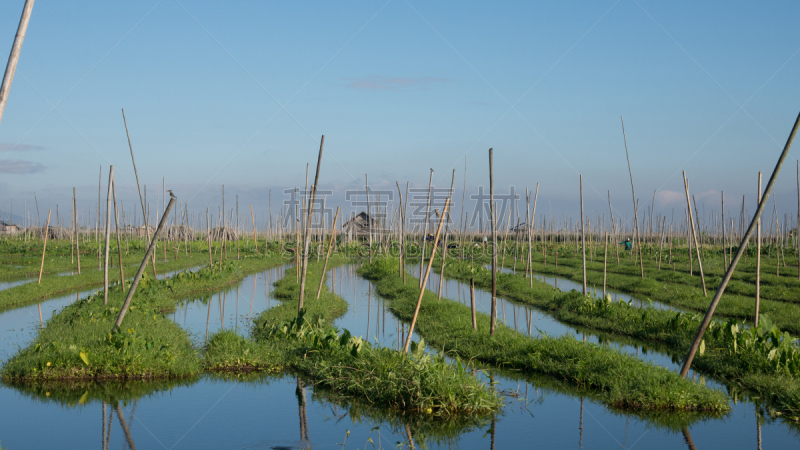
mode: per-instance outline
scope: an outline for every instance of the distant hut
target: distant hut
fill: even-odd
[[[371,229],[374,233],[377,227],[377,221],[369,216],[366,212],[361,212],[343,225],[342,230],[343,234],[351,239],[361,237],[369,237]]]
[[[155,231],[155,227],[149,225],[146,227],[143,225],[134,229],[133,234],[140,237],[144,237],[148,236],[148,231],[150,236],[152,237]]]
[[[217,227],[210,230],[212,240],[220,240],[233,241],[237,239],[237,234],[234,228],[230,227]]]
[[[178,226],[172,226],[167,229],[166,234],[166,239],[173,241],[190,241],[194,240],[194,234],[188,226],[180,225]]]
[[[523,223],[512,228],[511,231],[516,235],[527,236],[530,228],[529,224]]]
[[[0,220],[0,234],[9,235],[17,234],[20,231],[18,226],[7,222],[5,221]]]
[[[67,229],[63,227],[55,226],[48,226],[47,229],[47,240],[70,239],[71,235],[72,235],[72,231]],[[37,227],[32,229],[35,236],[40,239],[44,239],[45,235],[45,227]]]

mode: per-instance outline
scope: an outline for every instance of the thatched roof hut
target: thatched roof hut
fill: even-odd
[[[194,233],[188,226],[180,225],[178,226],[173,226],[169,227],[166,231],[166,239],[173,241],[179,241],[194,240]]]
[[[217,227],[210,230],[212,240],[221,240],[232,241],[237,239],[237,235],[235,229],[231,227]]]
[[[342,232],[347,236],[351,238],[360,237],[368,237],[371,230],[375,233],[377,226],[377,221],[369,216],[366,212],[361,212],[342,226]]]

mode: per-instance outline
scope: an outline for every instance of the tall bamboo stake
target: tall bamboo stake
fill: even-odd
[[[117,206],[116,194],[115,189],[115,181],[112,185],[112,193],[114,205],[115,219],[115,225],[116,237],[118,248],[118,259],[120,274],[120,284],[123,291],[125,288],[124,273],[122,259],[121,240],[119,226],[119,212]]]
[[[258,252],[257,245],[257,240],[256,229],[253,211],[252,204],[250,206],[252,224],[253,230],[253,234],[255,249],[256,253]]]
[[[49,227],[51,212],[49,208],[48,213],[47,224],[45,229],[45,233],[42,258],[40,268],[40,273],[38,279],[38,283],[36,283],[40,285],[43,271],[44,259],[45,261],[46,248],[49,232]]]
[[[587,284],[586,261],[586,248],[585,239],[584,216],[583,198],[582,179],[582,175],[583,174],[579,175],[580,185],[580,197],[581,219],[581,236],[582,258],[583,287],[583,295],[586,296],[587,294]]]
[[[445,263],[447,252],[448,239],[449,225],[450,221],[446,219],[446,226],[445,235],[443,241],[443,245],[441,267],[439,283],[437,295],[438,296],[437,300],[441,300],[441,293],[444,281]],[[452,197],[454,187],[455,169],[453,169],[452,174],[451,186],[448,198]]]
[[[470,278],[470,293],[471,305],[472,323],[474,331],[477,331],[476,310],[475,299],[475,295],[474,278]]]
[[[79,238],[77,212],[76,192],[76,188],[73,186],[73,218],[75,238],[75,244],[76,256],[78,273],[80,276],[81,270],[80,259],[79,242]]]
[[[340,211],[340,207],[337,207],[332,227],[331,235],[324,263],[322,272],[323,276],[320,277],[320,281],[315,299],[319,299],[324,279],[324,275],[326,271],[332,247],[335,239],[336,231],[336,223]]]
[[[403,353],[408,353],[412,335],[418,316],[423,296],[425,292],[425,287],[429,277],[439,238],[445,217],[450,205],[450,198],[448,197],[446,201],[443,213],[440,219],[440,221],[434,241],[431,256],[427,265],[427,269],[425,271],[421,288],[409,329],[406,341],[404,346]]]
[[[634,245],[638,244],[639,250],[639,256],[641,273],[641,277],[644,278],[643,263],[641,256],[641,239],[639,231],[638,218],[638,208],[634,188],[631,165],[630,164],[629,155],[624,127],[624,122],[622,116],[621,117],[622,129],[627,161],[628,165],[631,184],[635,219],[634,222]],[[635,248],[633,252],[637,252]]]
[[[692,212],[692,207],[689,194],[688,181],[685,174],[685,171],[683,171],[683,176],[684,180],[687,203],[689,215],[689,225],[691,229],[691,235],[693,239],[695,247],[698,263],[704,294],[707,298],[707,293],[706,286],[704,278],[704,274],[702,266],[702,261],[700,255],[699,245],[696,233],[693,213]]]
[[[734,271],[739,260],[744,252],[746,245],[754,230],[756,223],[760,217],[778,174],[788,154],[795,136],[800,125],[800,113],[798,115],[786,143],[768,183],[764,193],[764,197],[759,203],[753,219],[750,223],[734,257],[724,276],[716,293],[713,298],[708,310],[704,317],[684,363],[680,373],[684,379],[703,338],[703,336],[713,316],[715,310]]]
[[[308,201],[306,215],[302,262],[302,274],[300,282],[300,290],[298,306],[298,312],[302,310],[304,301],[304,291],[306,280],[308,261],[308,255],[310,244],[310,237],[311,223],[315,197],[318,185],[320,169],[324,143],[324,134],[321,139],[314,183],[311,188],[311,192]],[[324,278],[324,274],[321,276]]]
[[[0,89],[0,120],[1,122],[8,98],[11,86],[21,51],[22,46],[31,14],[34,0],[26,0],[12,47]]]
[[[490,335],[494,335],[496,324],[497,310],[496,287],[497,255],[497,242],[495,205],[494,202],[493,164],[493,149],[489,148],[489,169],[490,191],[490,214],[492,241],[492,278],[491,285],[492,289],[491,306]]]
[[[149,218],[146,210],[144,197],[142,195],[142,190],[139,182],[138,173],[135,163],[135,160],[128,128],[123,107],[122,114],[127,138],[131,155],[132,163],[134,169],[141,206],[143,215],[143,219],[145,222],[145,229],[147,240],[151,241],[149,230]],[[157,276],[155,264],[155,254],[152,255],[152,267],[154,280]]]
[[[755,307],[754,324],[758,327],[760,304],[760,283],[761,261],[762,227],[760,217],[757,221],[757,230],[756,273],[756,284]],[[757,200],[760,205],[762,199],[761,190],[762,173],[759,170],[758,177],[758,188]]]
[[[112,189],[114,177],[114,166],[111,164],[109,171],[109,175],[107,199],[106,217],[105,224],[105,243],[104,266],[104,305],[108,304],[108,273],[109,265],[110,243],[110,222],[111,216],[110,214],[112,198]]]
[[[531,221],[528,228],[528,264],[530,267],[530,279],[529,281],[531,289],[533,286],[532,261],[532,249],[533,229],[535,222],[535,214],[537,206],[538,199],[538,195],[539,183],[537,182],[534,198],[534,205],[533,210],[531,216]],[[542,244],[544,247],[544,239]]]
[[[431,202],[432,184],[432,180],[433,170],[431,167],[430,172],[429,186],[428,193],[427,206],[425,212],[425,216],[424,229],[422,239],[422,249],[420,259],[420,288],[422,288],[422,268],[424,265],[424,260],[426,249],[427,233],[430,214]]]
[[[175,197],[171,198],[155,232],[138,271],[134,278],[132,283],[114,326],[112,330],[118,330],[129,307],[133,296],[147,265],[149,259],[154,251],[157,239],[165,224],[172,208],[175,202]]]
[[[608,230],[605,233],[605,242],[604,255],[603,278],[603,298],[607,297],[606,296],[606,291],[607,269],[607,265],[608,243]],[[660,253],[659,256],[660,258]]]

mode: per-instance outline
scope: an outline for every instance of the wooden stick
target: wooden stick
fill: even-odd
[[[258,252],[257,245],[257,240],[256,229],[253,211],[252,204],[250,206],[251,213],[251,217],[253,228],[254,243],[255,247],[255,251]]]
[[[684,363],[681,369],[680,375],[685,378],[702,340],[705,332],[713,316],[714,312],[737,265],[754,230],[756,223],[760,217],[778,174],[788,154],[795,136],[800,125],[800,113],[798,115],[792,129],[774,170],[769,180],[762,200],[758,203],[758,207],[753,218],[744,235],[736,253],[722,280],[718,289],[714,296],[707,312],[704,317]]]
[[[109,175],[107,199],[107,203],[105,227],[105,245],[104,268],[104,305],[107,305],[108,301],[108,278],[110,243],[110,222],[111,216],[110,214],[112,198],[112,188],[114,177],[114,168],[111,164],[109,171]]]
[[[490,204],[492,243],[492,278],[491,285],[492,289],[491,308],[490,335],[494,335],[496,324],[497,311],[496,288],[497,256],[497,247],[496,218],[495,209],[493,183],[493,149],[489,148],[489,168],[490,190]]]
[[[608,230],[605,233],[605,242],[604,257],[603,280],[603,297],[605,300],[606,294],[606,289],[607,269],[607,265],[608,243]],[[659,255],[660,258],[660,252]]]
[[[80,261],[79,240],[77,212],[76,191],[75,187],[73,187],[73,210],[74,212],[73,217],[75,238],[75,242],[76,256],[78,273],[80,276],[81,270]]]
[[[414,314],[412,318],[403,352],[404,353],[408,353],[414,328],[416,323],[425,289],[430,273],[443,223],[450,204],[450,199],[448,196],[440,221],[434,241],[431,256],[427,265],[419,295],[416,305]]]
[[[0,122],[2,119],[18,61],[33,7],[34,0],[26,0],[9,57],[0,89]]]
[[[754,324],[757,328],[759,319],[760,299],[760,283],[761,261],[762,228],[760,217],[757,221],[757,230],[756,273],[756,283],[755,306]],[[759,170],[758,177],[758,191],[757,198],[759,205],[762,199],[761,188],[762,173]]]
[[[149,224],[148,215],[145,207],[145,203],[138,177],[138,172],[135,164],[135,160],[128,128],[123,107],[122,114],[125,128],[133,165],[141,206],[142,207],[143,219],[145,222],[145,229],[147,240],[150,241]],[[155,263],[155,255],[152,256],[152,266],[154,279],[157,279]]]
[[[300,282],[300,289],[298,307],[298,313],[302,310],[304,299],[304,292],[308,262],[308,255],[310,244],[310,236],[311,224],[315,197],[318,185],[319,177],[324,141],[324,135],[322,135],[319,152],[314,183],[311,188],[311,192],[308,201],[308,205],[306,215],[304,243],[302,265],[302,274]]]
[[[443,287],[445,267],[445,263],[447,252],[448,239],[449,225],[450,221],[446,219],[446,226],[445,235],[443,241],[443,246],[441,266],[440,277],[437,295],[438,296],[437,300],[441,300],[441,292]],[[455,169],[453,169],[452,174],[451,187],[448,196],[451,199],[454,187]]]
[[[116,237],[118,248],[118,259],[120,274],[120,284],[123,291],[125,288],[124,273],[122,259],[121,240],[120,236],[119,223],[119,212],[117,206],[116,194],[115,189],[115,182],[112,182],[112,193],[114,205],[115,219],[115,225]]]
[[[424,258],[426,249],[427,235],[429,220],[431,204],[432,182],[433,169],[431,167],[430,171],[429,188],[428,193],[427,206],[425,212],[425,218],[423,234],[422,239],[422,248],[420,260],[420,289],[422,289],[422,268],[424,265]]]
[[[634,246],[638,243],[639,251],[639,256],[641,272],[641,277],[644,278],[643,263],[641,256],[641,240],[639,232],[638,219],[638,210],[633,181],[631,168],[624,127],[624,122],[622,116],[621,117],[622,129],[627,161],[628,165],[631,184],[633,201],[635,219],[634,222]],[[633,252],[637,252],[635,248]]]
[[[49,232],[49,227],[51,212],[49,208],[48,213],[47,224],[45,229],[45,233],[42,258],[40,268],[40,272],[37,285],[38,283],[40,286],[42,276],[46,250],[46,246],[48,238]]]
[[[583,295],[586,296],[587,294],[587,284],[586,261],[586,250],[585,239],[584,216],[583,198],[582,179],[582,175],[583,174],[579,175],[580,185],[580,197],[581,219],[581,235],[582,257],[583,286]]]
[[[692,207],[689,194],[688,181],[686,177],[685,171],[683,171],[684,182],[688,208],[689,214],[689,223],[691,230],[691,234],[694,242],[698,263],[704,294],[707,298],[707,293],[703,270],[702,265],[702,261],[700,255],[699,245],[696,233],[694,221],[694,216],[692,212]]]
[[[324,279],[324,275],[326,271],[330,254],[332,249],[336,234],[336,223],[340,211],[340,207],[337,207],[332,227],[331,235],[323,267],[322,274],[318,288],[316,299],[319,299]]]
[[[158,237],[164,226],[175,201],[175,198],[171,198],[155,232],[138,271],[134,278],[118,317],[112,330],[118,330],[131,302],[132,298],[144,272],[148,262],[148,260],[153,254]]]
[[[477,331],[476,310],[475,299],[475,295],[474,278],[470,278],[470,293],[471,303],[472,323],[474,331]]]

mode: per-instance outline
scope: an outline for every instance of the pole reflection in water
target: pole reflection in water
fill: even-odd
[[[130,429],[122,411],[119,403],[117,400],[116,406],[116,410],[119,421],[125,435],[128,446],[133,450],[137,450],[131,434]],[[131,416],[133,418],[133,412]]]
[[[697,448],[694,443],[691,435],[687,426],[682,428],[682,432],[684,439],[685,443],[686,443],[689,450],[696,450]]]
[[[300,431],[300,439],[306,448],[310,448],[308,425],[306,410],[306,397],[305,386],[298,376],[297,381],[296,394],[298,401],[298,407]]]
[[[583,397],[581,397],[580,408],[579,430],[579,449],[583,449],[582,439],[583,437],[583,419],[584,405],[584,401]]]

